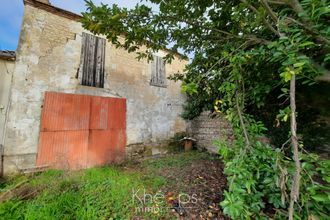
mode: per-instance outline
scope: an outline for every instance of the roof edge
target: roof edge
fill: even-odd
[[[14,61],[16,60],[16,53],[15,51],[1,50],[0,51],[0,58],[1,60]]]
[[[49,12],[72,20],[79,21],[82,19],[82,16],[72,12],[56,7],[52,5],[48,4],[35,0],[23,0],[24,4],[24,5],[28,5],[32,6],[36,8],[42,9]]]

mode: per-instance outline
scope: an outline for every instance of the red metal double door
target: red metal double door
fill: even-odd
[[[46,92],[42,111],[38,153],[36,162],[37,166],[49,166],[54,168],[67,169],[78,169],[103,165],[115,162],[122,159],[125,155],[126,137],[126,99],[91,96],[50,92]]]

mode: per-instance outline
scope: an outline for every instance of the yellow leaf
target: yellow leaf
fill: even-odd
[[[287,113],[283,118],[283,121],[286,122],[288,118],[288,117]]]

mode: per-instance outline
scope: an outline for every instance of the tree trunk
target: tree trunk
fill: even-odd
[[[289,220],[293,220],[294,210],[294,203],[298,201],[299,195],[300,177],[301,165],[299,159],[299,154],[298,143],[297,134],[296,113],[296,103],[295,96],[296,78],[293,74],[290,83],[290,97],[291,119],[291,139],[293,155],[293,159],[295,163],[295,171],[294,175],[293,180],[290,197],[289,216]]]
[[[250,143],[247,130],[246,129],[246,128],[243,118],[239,103],[238,95],[236,93],[236,106],[240,122],[243,132],[245,138],[246,146],[249,147],[250,147]]]

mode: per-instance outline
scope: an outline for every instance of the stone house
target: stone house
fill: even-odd
[[[53,6],[46,0],[24,0],[25,8],[19,43],[16,53],[0,52],[0,101],[1,113],[0,123],[1,171],[6,174],[23,169],[47,166],[76,169],[113,162],[125,155],[132,155],[139,145],[151,145],[168,139],[176,133],[186,131],[186,122],[180,118],[184,96],[180,91],[180,84],[169,80],[165,77],[177,72],[182,72],[187,61],[181,59],[179,54],[171,64],[165,64],[161,58],[166,55],[166,51],[159,51],[152,62],[135,59],[136,55],[114,47],[101,36],[94,36],[82,28],[79,15]]]

